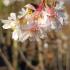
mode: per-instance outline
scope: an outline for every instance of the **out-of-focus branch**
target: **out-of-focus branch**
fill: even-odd
[[[57,41],[58,51],[58,64],[59,70],[63,70],[62,63],[62,54],[60,52],[62,45],[62,44],[61,40],[59,40]]]
[[[14,70],[14,69],[11,64],[8,60],[4,54],[1,50],[0,48],[0,54],[3,59],[8,67],[9,69],[10,70]]]
[[[42,50],[43,52],[42,43],[41,39],[37,38],[38,50],[39,62],[39,68],[40,70],[44,70],[44,68],[43,57]]]
[[[22,51],[20,50],[22,49],[18,49],[19,52],[23,61],[27,64],[27,66],[33,69],[34,70],[35,70],[35,68],[25,57]]]

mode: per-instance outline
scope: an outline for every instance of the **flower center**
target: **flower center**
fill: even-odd
[[[27,22],[27,20],[23,17],[19,19],[19,24],[26,24]]]

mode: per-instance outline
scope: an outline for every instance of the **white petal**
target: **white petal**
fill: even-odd
[[[30,34],[27,32],[23,32],[25,33],[21,33],[19,36],[19,41],[22,41],[23,42],[29,38]]]
[[[23,41],[27,40],[28,39],[30,35],[28,34],[27,34],[23,37]]]
[[[63,18],[62,17],[58,17],[60,18],[58,19],[63,26],[63,22],[64,24],[63,20],[64,22]]]
[[[5,24],[2,26],[4,29],[8,29],[12,27],[8,24]]]
[[[24,12],[22,13],[25,13],[25,9],[24,8],[20,9]]]
[[[56,29],[56,28],[53,21],[52,23],[51,21],[51,29]]]
[[[5,24],[9,24],[11,22],[8,20],[1,20],[1,22]]]
[[[43,15],[45,16],[49,15],[48,16],[52,15],[48,13],[47,10],[48,9],[44,9],[47,11],[43,11]]]
[[[11,28],[16,26],[16,21],[12,21],[10,24]]]
[[[14,20],[16,20],[16,13],[10,13],[10,18]]]
[[[16,30],[12,33],[12,39],[17,40],[18,40],[18,34]]]
[[[19,18],[23,17],[26,13],[25,9],[23,7],[20,12],[19,10],[19,13],[18,18]]]

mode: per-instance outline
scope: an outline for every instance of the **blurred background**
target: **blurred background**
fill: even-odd
[[[65,1],[65,5],[67,12],[69,16],[69,23],[67,25],[63,26],[62,30],[58,32],[53,31],[49,32],[48,33],[47,38],[42,40],[42,44],[41,44],[43,47],[43,52],[42,50],[40,58],[43,58],[43,63],[40,62],[40,66],[41,65],[45,68],[41,69],[40,69],[39,65],[38,52],[37,46],[38,46],[36,41],[30,41],[28,40],[23,43],[14,41],[13,39],[12,41],[11,34],[12,36],[12,31],[10,29],[8,30],[3,29],[2,26],[3,25],[0,20],[0,70],[70,70],[70,0],[63,0]],[[0,19],[7,19],[7,18],[11,12],[13,12],[18,13],[21,9],[22,8],[23,8],[25,4],[32,3],[38,3],[41,1],[39,0],[0,0]]]

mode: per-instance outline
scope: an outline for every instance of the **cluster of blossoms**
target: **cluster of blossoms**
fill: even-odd
[[[12,37],[15,41],[16,40],[23,42],[28,39],[32,40],[36,40],[38,38],[45,38],[48,31],[53,30],[59,30],[63,24],[64,25],[66,23],[67,23],[68,16],[65,10],[64,9],[64,2],[61,0],[62,1],[58,0],[59,1],[50,0],[50,1],[48,0],[48,2],[45,2],[45,0],[42,0],[40,4],[39,5],[31,3],[24,6],[25,7],[20,10],[22,11],[20,11],[18,16],[17,17],[16,13],[11,13],[9,18],[8,16],[8,20],[2,20],[3,23],[5,23],[3,26],[4,29],[9,29],[11,28],[13,30]]]

